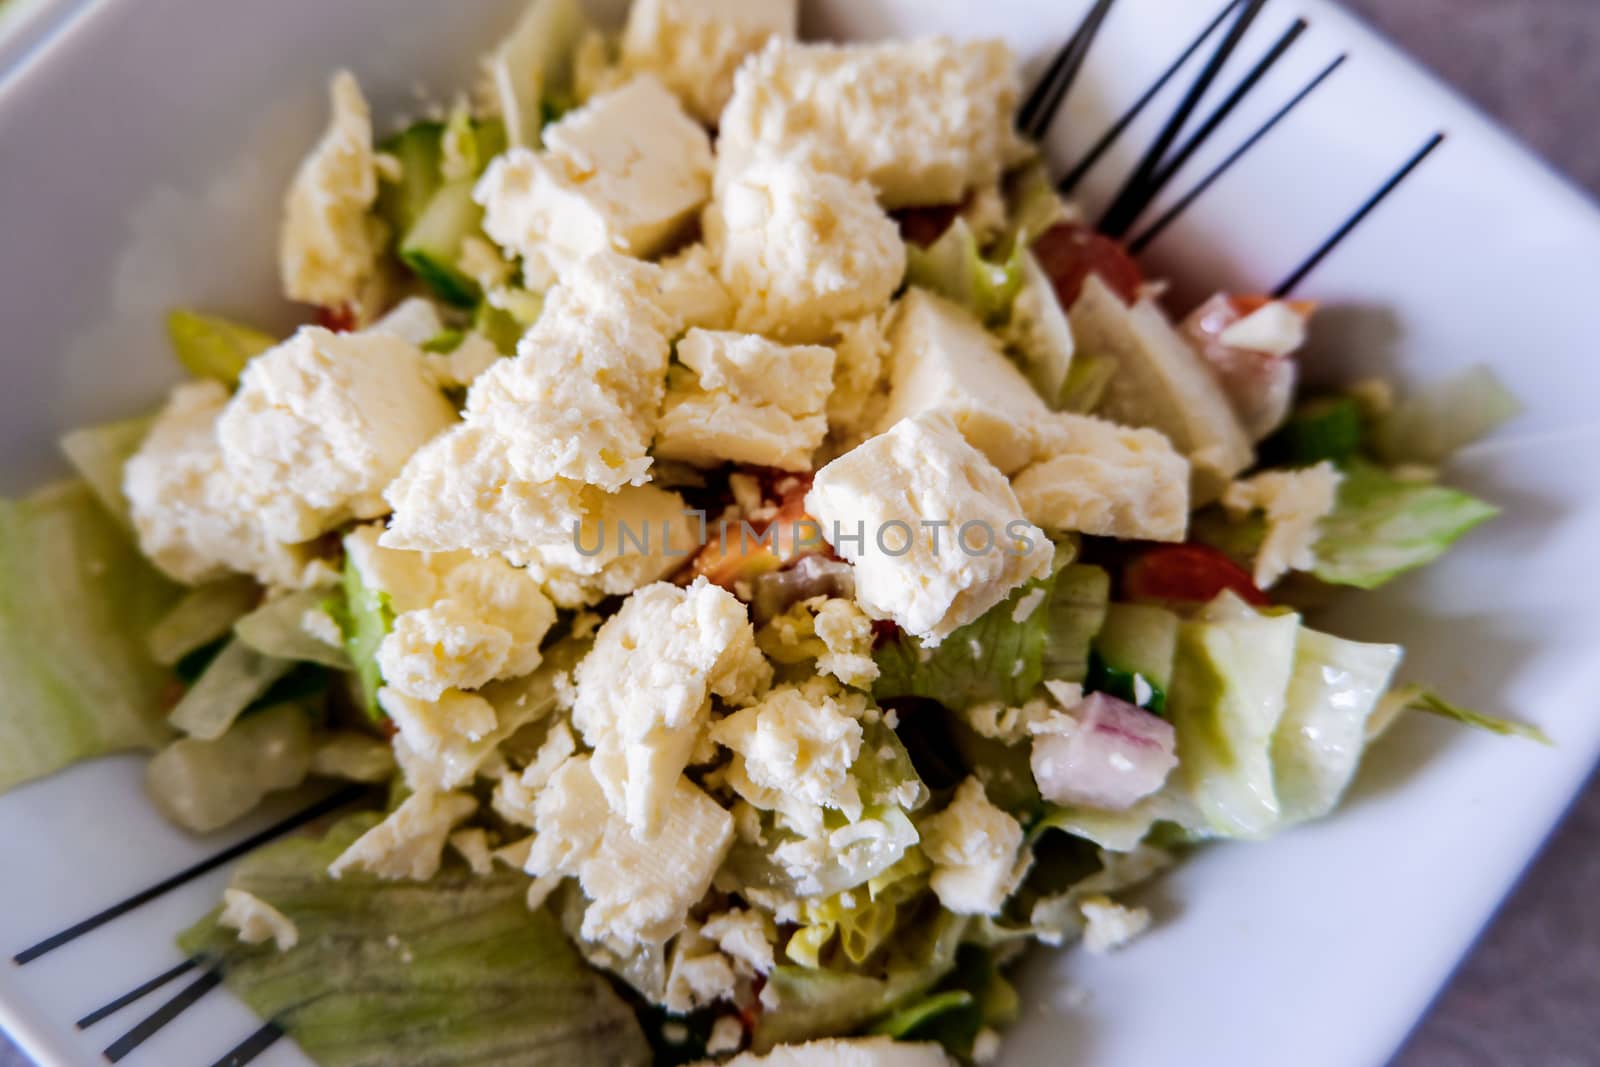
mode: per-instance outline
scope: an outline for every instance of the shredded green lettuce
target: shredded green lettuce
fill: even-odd
[[[221,968],[225,984],[260,1016],[279,1024],[320,1067],[450,1067],[497,1064],[525,1067],[570,1067],[575,1064],[648,1064],[650,1051],[633,1013],[601,977],[588,970],[548,912],[526,909],[527,877],[509,870],[480,876],[453,862],[427,883],[383,881],[355,872],[333,880],[327,866],[379,817],[368,813],[341,821],[324,839],[298,838],[269,846],[243,861],[230,884],[270,904],[297,926],[296,946],[280,954],[272,944],[244,945],[212,915],[179,937],[182,950]]]
[[[1521,404],[1488,367],[1477,366],[1421,389],[1398,403],[1393,409],[1378,418],[1372,430],[1372,446],[1379,458],[1388,463],[1441,464],[1460,448],[1477,441],[1524,411]]]
[[[241,640],[233,639],[227,642],[173,709],[168,718],[171,724],[189,736],[208,741],[221,737],[245,711],[266,695],[273,686],[294,668],[293,662],[263,655]]]
[[[93,492],[105,509],[127,529],[133,529],[128,503],[123,491],[123,472],[128,460],[137,452],[154,421],[153,417],[145,416],[74,430],[61,439],[61,447],[70,464]]]
[[[1463,492],[1427,482],[1405,480],[1362,460],[1346,464],[1334,511],[1321,521],[1312,573],[1322,581],[1368,589],[1376,588],[1400,574],[1434,561],[1468,531],[1498,514],[1497,508]]]
[[[345,640],[345,649],[352,664],[366,712],[375,721],[383,718],[384,714],[378,703],[377,693],[384,683],[376,657],[383,639],[392,628],[395,616],[386,593],[367,586],[355,561],[347,556],[343,570],[340,592],[325,603],[324,608],[340,628]]]
[[[1006,318],[1023,283],[1023,253],[1012,252],[1005,262],[994,262],[985,258],[971,229],[964,219],[957,218],[934,244],[924,248],[909,243],[907,247],[907,282],[932,291],[968,309],[983,323],[994,324]]]
[[[170,735],[163,718],[162,695],[170,676],[147,652],[143,634],[177,597],[178,589],[146,562],[87,485],[75,482],[49,488],[22,500],[0,500],[0,707],[0,790],[49,774],[75,761],[124,749],[156,747]]]
[[[275,338],[265,332],[222,317],[203,314],[185,309],[175,309],[169,313],[166,324],[169,339],[181,365],[196,377],[214,379],[229,385],[236,384],[248,361],[277,343]]]
[[[1403,710],[1418,710],[1449,719],[1470,727],[1502,736],[1520,737],[1546,745],[1554,744],[1549,736],[1537,726],[1486,714],[1456,705],[1425,686],[1409,685],[1395,689],[1383,701],[1390,712],[1384,719],[1390,719]],[[1388,725],[1386,720],[1380,727]]]
[[[902,697],[918,697],[935,700],[955,710],[991,700],[1017,706],[1033,695],[1044,680],[1081,682],[1087,675],[1090,643],[1104,620],[1109,592],[1109,575],[1098,567],[1068,564],[1047,577],[1028,582],[978,620],[955,631],[936,648],[926,650],[914,638],[902,634],[874,653],[881,671],[873,692],[879,701]]]
[[[260,598],[261,590],[253,580],[243,576],[232,576],[190,589],[148,632],[147,642],[151,655],[162,665],[175,665],[191,653],[213,643],[228,634],[234,623],[251,611]]]
[[[343,648],[331,646],[308,633],[303,624],[307,612],[320,611],[328,596],[327,589],[306,589],[287,594],[263,604],[235,622],[233,628],[235,635],[241,642],[262,655],[284,660],[311,662],[338,670],[350,670],[353,664]]]

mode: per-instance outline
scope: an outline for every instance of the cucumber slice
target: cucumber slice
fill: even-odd
[[[1108,608],[1104,624],[1094,643],[1096,651],[1107,666],[1126,673],[1142,675],[1149,683],[1164,690],[1170,687],[1179,626],[1178,615],[1157,605],[1131,604],[1111,604]]]
[[[389,223],[395,233],[406,234],[415,225],[441,185],[442,144],[445,126],[436,120],[416,123],[394,135],[380,145],[380,150],[398,159],[403,167],[400,182],[381,181],[376,211]]]
[[[472,307],[479,299],[479,287],[459,269],[459,253],[464,236],[479,231],[483,215],[482,208],[472,200],[473,181],[463,180],[439,188],[415,223],[405,234],[399,253],[401,260],[418,275],[440,299],[459,307]]]

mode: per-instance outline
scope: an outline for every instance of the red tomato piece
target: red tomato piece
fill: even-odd
[[[1145,550],[1124,567],[1121,576],[1121,595],[1130,600],[1206,603],[1225,590],[1231,590],[1248,603],[1260,607],[1270,606],[1270,600],[1254,583],[1250,574],[1222,552],[1207,546],[1195,544],[1153,546]]]
[[[353,308],[347,305],[343,305],[334,308],[322,307],[318,308],[316,321],[318,325],[335,332],[348,332],[354,330],[358,323],[356,312]]]
[[[1142,271],[1121,243],[1078,224],[1058,223],[1035,240],[1032,250],[1045,273],[1052,281],[1063,308],[1070,308],[1077,300],[1086,279],[1092,274],[1096,275],[1126,302],[1133,303],[1138,299],[1144,280]]]

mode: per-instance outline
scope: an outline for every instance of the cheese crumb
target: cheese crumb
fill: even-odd
[[[1266,533],[1254,564],[1254,579],[1258,588],[1267,589],[1290,570],[1308,570],[1316,565],[1315,550],[1321,520],[1331,514],[1337,505],[1337,491],[1343,476],[1330,462],[1325,461],[1312,467],[1294,471],[1270,471],[1233,483],[1223,496],[1223,505],[1232,517],[1241,518],[1258,509],[1265,513]]]
[[[468,794],[420,792],[409,797],[383,820],[356,840],[329,866],[329,874],[336,879],[350,869],[364,870],[384,879],[426,881],[439,871],[446,841],[452,829],[476,810],[478,801]]]
[[[993,915],[1020,882],[1031,856],[1023,849],[1023,829],[1016,819],[987,800],[981,781],[971,776],[961,784],[948,808],[925,821],[922,828],[922,848],[936,867],[929,881],[942,906],[956,914]]]
[[[705,124],[715,125],[732,91],[734,74],[746,56],[758,52],[770,38],[795,39],[798,22],[798,0],[634,0],[621,39],[621,62],[626,71],[652,71],[681,99],[685,107]]]
[[[1144,932],[1151,924],[1151,913],[1144,907],[1127,908],[1102,895],[1095,895],[1083,899],[1079,906],[1086,923],[1084,934],[1084,947],[1089,952],[1098,955],[1106,954],[1125,945]]]
[[[1127,428],[1085,415],[1057,414],[1040,423],[1038,448],[1045,456],[1018,472],[1012,484],[1026,517],[1049,532],[1072,532],[1129,540],[1177,542],[1185,539],[1189,513],[1189,462],[1156,430]]]
[[[271,939],[279,952],[289,951],[298,943],[299,933],[295,924],[270,904],[243,890],[229,888],[223,890],[223,908],[218,920],[219,925],[236,930],[240,941],[246,944],[260,944]]]

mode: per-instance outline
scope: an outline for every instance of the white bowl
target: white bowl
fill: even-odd
[[[1600,589],[1592,559],[1600,537],[1600,427],[1594,412],[1600,368],[1600,220],[1587,203],[1346,15],[1320,0],[1274,0],[1199,109],[1202,117],[1299,15],[1310,26],[1181,170],[1139,225],[1160,216],[1340,54],[1349,60],[1188,207],[1147,256],[1185,298],[1216,289],[1263,290],[1286,278],[1439,131],[1449,136],[1298,285],[1297,294],[1324,302],[1312,364],[1326,378],[1382,372],[1413,383],[1480,361],[1492,364],[1526,403],[1528,414],[1454,464],[1450,478],[1504,505],[1506,513],[1436,567],[1374,595],[1348,598],[1328,623],[1355,637],[1405,642],[1409,672],[1491,712],[1535,720],[1559,742],[1554,750],[1407,720],[1372,755],[1346,811],[1265,845],[1218,847],[1200,855],[1157,889],[1157,929],[1120,956],[1040,955],[1030,966],[1025,1020],[1006,1041],[1006,1063],[1367,1065],[1389,1057],[1565,807],[1600,752]],[[60,469],[52,442],[66,426],[149,409],[175,374],[158,322],[167,307],[182,303],[287,326],[293,312],[278,299],[272,251],[280,189],[322,121],[327,74],[351,65],[387,120],[415,109],[418,82],[445,96],[469,82],[474,57],[514,15],[520,0],[397,5],[389,0],[96,0],[29,12],[23,26],[54,30],[30,50],[0,43],[13,67],[0,78],[0,320],[6,327],[0,377],[0,491],[18,492]],[[286,800],[247,828],[199,841],[167,828],[143,802],[135,757],[84,765],[0,799],[0,855],[6,863],[0,954],[9,956],[224,849],[288,811]],[[195,982],[180,975],[82,1032],[73,1022],[182,962],[171,937],[214,902],[227,871],[217,867],[22,965],[0,965],[0,1021],[44,1064],[85,1064]],[[1224,0],[1122,0],[1108,18],[1048,143],[1051,157],[1065,173],[1214,16]],[[809,4],[808,28],[854,37],[934,31],[1005,35],[1036,70],[1075,27],[1089,0],[826,0]],[[215,1062],[261,1025],[223,991],[209,991],[134,1048],[124,1062],[180,1067]],[[1099,209],[1133,170],[1210,52],[1207,45],[1125,130],[1079,190]],[[284,1040],[254,1062],[305,1063]]]

